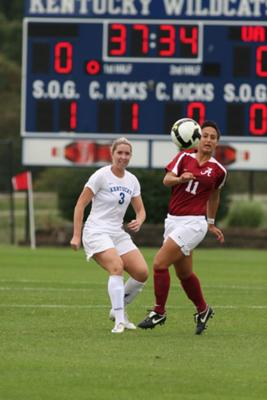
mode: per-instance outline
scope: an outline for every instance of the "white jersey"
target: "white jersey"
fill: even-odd
[[[126,170],[124,176],[120,178],[114,175],[111,170],[111,165],[100,168],[91,176],[85,186],[91,189],[94,194],[91,211],[85,223],[85,228],[92,229],[96,232],[115,233],[121,229],[126,211],[130,203],[132,198],[140,195],[140,185],[137,179],[133,174]]]

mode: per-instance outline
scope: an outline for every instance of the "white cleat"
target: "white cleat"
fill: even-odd
[[[125,329],[131,330],[135,330],[137,329],[134,323],[130,322],[128,318],[128,316],[125,310],[124,315],[124,325]],[[115,321],[115,318],[114,313],[112,308],[109,313],[109,319],[113,321]]]
[[[125,328],[124,324],[123,323],[119,323],[119,324],[114,326],[114,328],[110,331],[113,333],[123,333]]]
[[[126,323],[125,321],[125,329],[130,330],[135,330],[137,329],[134,323],[133,323],[129,321]]]
[[[127,313],[125,311],[124,316],[124,323],[125,329],[131,330],[135,330],[137,329],[134,323],[133,323],[129,321]]]

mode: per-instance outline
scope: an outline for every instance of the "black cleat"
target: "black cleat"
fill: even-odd
[[[207,327],[207,323],[210,317],[211,318],[212,318],[214,314],[214,312],[212,308],[208,306],[206,310],[200,313],[198,313],[194,314],[196,325],[197,325],[196,328],[195,334],[198,335],[202,334],[202,333]]]
[[[148,315],[143,321],[138,324],[138,327],[144,329],[152,329],[157,325],[162,325],[165,323],[167,316],[166,318],[166,313],[162,314],[156,313],[155,311],[151,311]]]

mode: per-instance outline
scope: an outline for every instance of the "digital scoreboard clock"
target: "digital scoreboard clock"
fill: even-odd
[[[118,135],[130,135],[134,138],[153,138],[168,135],[174,121],[185,116],[192,117],[201,124],[207,118],[217,122],[224,136],[251,138],[267,138],[267,21],[247,21],[167,19],[150,19],[44,18],[24,18],[23,78],[21,135],[27,137],[57,137],[67,135],[83,137],[110,137]]]

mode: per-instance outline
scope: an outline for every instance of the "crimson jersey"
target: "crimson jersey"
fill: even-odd
[[[227,173],[225,169],[216,159],[212,157],[206,162],[200,166],[196,158],[196,153],[189,153],[183,152],[177,154],[175,158],[167,165],[166,170],[168,172],[172,172],[178,176],[179,176],[184,172],[190,172],[194,175],[196,179],[182,184],[176,185],[172,187],[171,194],[168,213],[175,216],[194,215],[206,215],[206,208],[209,197],[213,190],[220,188],[224,185]]]

